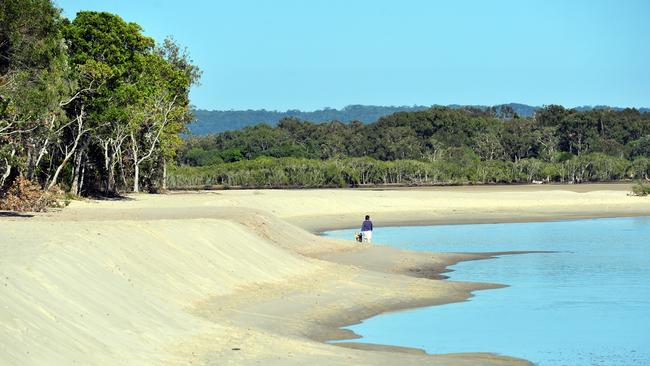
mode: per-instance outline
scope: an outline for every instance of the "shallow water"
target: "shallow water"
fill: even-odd
[[[451,267],[455,271],[448,274],[452,280],[509,284],[507,288],[475,292],[475,296],[466,302],[423,308],[377,316],[349,328],[364,337],[359,341],[421,348],[431,353],[476,352],[491,352],[525,358],[541,366],[570,365],[650,365],[650,217],[639,217],[555,222],[376,228],[373,235],[373,243],[411,249],[445,252],[487,252],[521,250],[542,250],[559,252],[501,256],[497,259],[463,262]],[[348,239],[352,238],[355,230],[328,231],[325,235]]]

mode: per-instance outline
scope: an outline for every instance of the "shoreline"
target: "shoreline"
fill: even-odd
[[[558,190],[531,191],[534,187],[496,189],[394,190],[231,191],[161,195],[132,195],[124,201],[76,201],[63,211],[24,217],[1,217],[0,264],[0,271],[6,278],[0,302],[7,309],[8,319],[25,319],[31,337],[24,338],[13,323],[0,328],[0,342],[6,344],[7,365],[43,364],[44,360],[66,364],[75,361],[103,365],[115,364],[114,354],[129,354],[129,365],[251,364],[382,365],[531,365],[526,360],[484,353],[430,355],[414,349],[354,342],[355,335],[341,328],[382,313],[467,300],[476,291],[505,286],[470,282],[441,281],[450,266],[461,261],[487,259],[494,256],[519,253],[432,253],[362,245],[313,234],[323,228],[356,227],[362,210],[370,212],[377,226],[494,222],[539,221],[620,216],[650,216],[650,199],[626,197],[625,192],[604,190],[595,185],[592,191],[581,193]],[[73,349],[85,349],[86,355],[80,361]],[[39,296],[25,302],[25,289]],[[89,289],[93,291],[52,291],[56,289]],[[61,329],[59,318],[72,328]],[[78,338],[80,328],[89,337]],[[50,316],[43,316],[41,309],[49,309]],[[38,341],[44,337],[52,340],[46,344]],[[77,309],[84,309],[81,319]]]
[[[572,213],[557,213],[531,214],[514,217],[510,214],[505,213],[480,215],[459,214],[458,217],[426,217],[426,214],[412,218],[387,218],[384,214],[380,215],[383,227],[414,226],[457,225],[490,224],[524,223],[531,222],[553,222],[611,218],[634,217],[645,217],[650,216],[650,210],[625,210],[617,212],[599,211]],[[322,235],[326,232],[331,231],[343,230],[356,228],[354,222],[359,221],[356,217],[347,217],[343,219],[335,217],[332,224],[326,224],[322,225],[313,223],[314,219],[294,219],[289,221],[302,227],[316,235]],[[404,215],[404,213],[396,213],[393,215]]]
[[[470,352],[454,354],[432,354],[415,347],[405,347],[386,344],[376,344],[353,341],[363,337],[351,331],[343,328],[360,323],[367,319],[387,313],[401,311],[407,311],[424,307],[442,305],[466,301],[474,297],[474,292],[509,287],[505,284],[500,284],[477,282],[443,281],[450,284],[454,291],[448,291],[444,295],[436,294],[420,296],[414,296],[405,292],[397,296],[391,294],[387,302],[375,301],[347,310],[342,310],[322,316],[317,320],[317,324],[309,324],[299,332],[304,336],[323,345],[368,351],[387,352],[401,354],[418,355],[424,357],[422,364],[429,364],[424,360],[472,360],[473,364],[482,365],[482,361],[495,362],[499,365],[532,365],[530,362],[509,356],[483,352]],[[449,272],[448,267],[464,261],[485,260],[491,259],[501,255],[512,255],[525,254],[534,252],[514,252],[474,253],[449,253],[452,257],[445,260],[434,273],[439,274]],[[277,293],[262,301],[262,305],[258,304],[251,306],[252,310],[236,310],[239,312],[257,314],[266,314],[265,317],[276,317],[260,310],[278,299]],[[208,302],[194,311],[201,316],[213,319],[217,317],[212,313],[219,302]],[[427,281],[436,280],[428,273],[422,276],[416,276],[422,281],[417,291],[421,291],[431,284]],[[398,258],[410,251],[389,248],[387,249]],[[397,273],[401,272],[400,276],[410,277],[414,275],[409,269],[390,273]],[[281,296],[288,295],[280,289],[275,288]],[[290,296],[282,303],[289,303],[293,301]],[[292,286],[291,292],[296,292],[295,286]],[[421,253],[411,252],[419,257]],[[334,263],[339,262],[330,258]],[[424,258],[427,253],[422,253]]]
[[[384,350],[396,352],[417,353],[436,357],[439,354],[431,354],[420,348],[361,342],[356,342],[352,340],[364,338],[363,336],[344,328],[359,324],[368,319],[388,313],[414,310],[419,308],[457,303],[469,300],[475,296],[474,292],[505,288],[510,286],[509,284],[478,282],[449,281],[455,283],[462,283],[468,285],[467,296],[461,298],[445,299],[441,301],[428,299],[419,301],[410,301],[406,300],[401,304],[384,309],[362,314],[340,314],[337,319],[331,322],[329,326],[338,328],[334,331],[315,333],[310,336],[315,340],[338,346],[369,350]],[[468,253],[458,252],[444,252],[458,257],[448,260],[443,264],[434,269],[426,270],[426,268],[410,268],[407,275],[433,280],[449,280],[444,274],[455,271],[449,267],[464,262],[495,259],[501,256],[546,253],[555,253],[552,251],[529,251],[512,251]],[[396,253],[409,251],[405,250],[388,247]],[[440,255],[441,252],[422,251],[426,253]],[[490,354],[485,352],[480,353]]]

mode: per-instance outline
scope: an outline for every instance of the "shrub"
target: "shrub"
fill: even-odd
[[[650,195],[650,184],[647,184],[642,181],[639,181],[634,185],[632,189],[633,195],[638,196],[645,196]]]
[[[24,212],[43,212],[52,207],[62,207],[63,205],[59,199],[63,196],[63,192],[57,188],[49,191],[44,191],[38,184],[23,177],[18,177],[0,200],[0,210],[4,210]]]

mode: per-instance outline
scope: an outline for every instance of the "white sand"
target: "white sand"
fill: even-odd
[[[288,222],[310,229],[357,224],[361,216],[367,212],[387,222],[443,222],[492,220],[650,214],[650,198],[628,197],[625,191],[601,190],[584,193],[511,187],[497,190],[486,189],[367,191],[356,190],[240,191],[162,195],[138,195],[127,201],[77,201],[62,212],[23,218],[0,218],[0,365],[123,365],[374,364],[495,365],[526,364],[511,358],[482,354],[436,356],[399,352],[386,348],[362,350],[329,345],[319,341],[346,335],[336,328],[388,310],[463,300],[474,290],[492,286],[408,277],[430,275],[459,260],[477,258],[482,256],[401,252],[383,248],[361,248],[354,244],[317,237]]]

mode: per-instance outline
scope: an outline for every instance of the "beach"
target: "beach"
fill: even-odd
[[[446,267],[461,261],[485,259],[504,253],[462,254],[406,251],[316,236],[327,229],[358,227],[366,214],[371,215],[376,226],[558,220],[583,218],[650,215],[650,198],[629,196],[630,184],[594,184],[590,185],[545,185],[375,189],[233,190],[171,193],[162,195],[132,195],[120,200],[81,200],[58,212],[22,216],[0,215],[0,365],[69,365],[73,364],[126,365],[528,365],[528,361],[486,353],[429,355],[419,350],[354,342],[355,335],[339,327],[353,324],[380,313],[467,300],[473,291],[493,289],[505,284],[443,281]],[[329,340],[345,340],[334,345]]]

